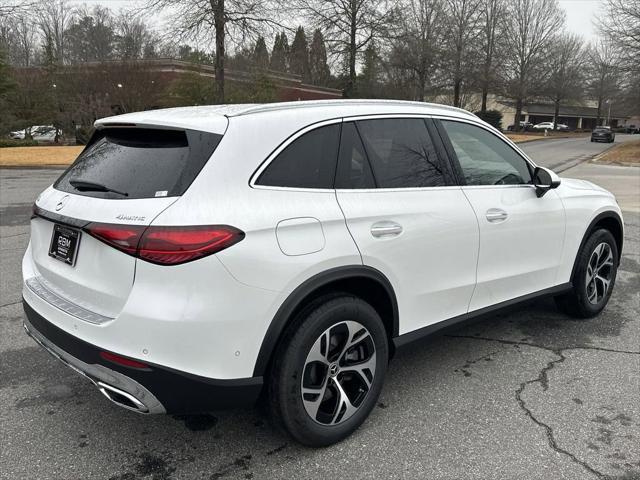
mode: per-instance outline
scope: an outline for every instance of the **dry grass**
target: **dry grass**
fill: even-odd
[[[510,133],[505,133],[505,135],[515,143],[522,143],[539,139],[544,138],[544,135],[537,135]],[[553,138],[551,137],[546,137],[549,138]]]
[[[605,152],[603,155],[597,158],[597,163],[616,163],[628,165],[640,165],[640,140],[633,140],[618,145]]]
[[[0,166],[53,166],[68,165],[76,158],[83,148],[82,146],[36,146],[34,147],[14,147],[0,148]]]

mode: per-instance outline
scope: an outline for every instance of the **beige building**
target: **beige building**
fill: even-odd
[[[558,123],[566,124],[572,129],[593,129],[597,124],[597,103],[593,101],[587,101],[580,105],[560,105]],[[554,105],[550,103],[536,102],[530,102],[523,106],[521,120],[534,124],[554,120]],[[487,109],[500,111],[503,115],[503,128],[515,124],[515,114],[516,110],[514,101],[493,95],[489,95],[487,103]],[[600,121],[601,125],[621,126],[626,124],[630,117],[626,115],[622,115],[615,111],[615,105],[611,106],[611,111],[606,104],[601,110]]]

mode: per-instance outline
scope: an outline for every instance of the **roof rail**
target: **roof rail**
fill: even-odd
[[[474,115],[463,109],[447,105],[433,103],[414,101],[378,99],[337,99],[335,100],[319,100],[297,101],[270,103],[255,105],[250,105],[243,109],[240,108],[232,113],[227,114],[228,117],[283,110],[314,107],[340,106],[351,105],[355,106],[360,105],[364,106],[369,105],[391,105],[421,107],[431,107]]]

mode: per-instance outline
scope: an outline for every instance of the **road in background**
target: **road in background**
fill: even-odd
[[[616,134],[615,142],[609,143],[590,142],[590,137],[565,138],[555,139],[544,139],[517,144],[537,165],[553,169],[556,173],[560,173],[586,160],[587,160],[617,144],[633,140],[640,140],[640,135],[620,134]]]
[[[28,241],[29,220],[33,198],[59,175],[60,170],[0,170],[0,479],[103,479],[116,480],[328,478],[528,479],[567,479],[640,478],[640,406],[638,399],[640,312],[640,213],[626,212],[625,249],[611,303],[597,319],[576,321],[558,313],[549,299],[490,317],[481,323],[423,342],[397,356],[391,364],[379,404],[365,424],[349,439],[326,449],[304,449],[271,425],[260,409],[193,416],[142,416],[112,405],[87,381],[51,357],[22,332],[22,319],[20,262]],[[599,182],[601,171],[583,163],[578,175]],[[640,168],[612,167],[625,176],[640,178]],[[624,182],[610,182],[620,198],[626,198]]]

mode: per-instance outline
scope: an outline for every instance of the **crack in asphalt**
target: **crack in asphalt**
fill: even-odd
[[[501,339],[467,335],[446,335],[447,337],[454,338],[461,338],[481,340],[506,344],[513,345],[524,345],[542,349],[555,353],[559,351],[574,350],[574,349],[593,350],[614,353],[640,355],[640,351],[619,350],[601,347],[581,345],[566,347],[559,349],[554,349],[543,345],[530,342]]]
[[[31,232],[23,232],[25,233],[11,234],[13,235],[0,236],[0,239],[14,238],[15,237],[27,235]]]
[[[566,456],[574,463],[581,466],[598,478],[604,480],[613,478],[597,470],[584,461],[578,458],[572,453],[560,446],[555,438],[553,428],[536,417],[533,413],[527,406],[522,395],[527,386],[538,382],[542,387],[545,392],[549,385],[548,372],[554,368],[557,364],[563,363],[566,359],[563,351],[570,350],[579,349],[603,351],[611,353],[633,354],[640,355],[640,352],[627,351],[611,349],[600,347],[578,346],[555,349],[538,344],[527,342],[466,335],[447,335],[447,337],[454,338],[460,338],[495,342],[503,344],[528,346],[545,350],[551,352],[559,358],[549,361],[540,371],[537,377],[533,379],[521,382],[515,393],[516,400],[520,408],[531,421],[544,429],[549,446],[556,452]]]
[[[21,303],[21,301],[16,301],[9,303],[0,305],[0,308],[2,308],[14,305]]]

